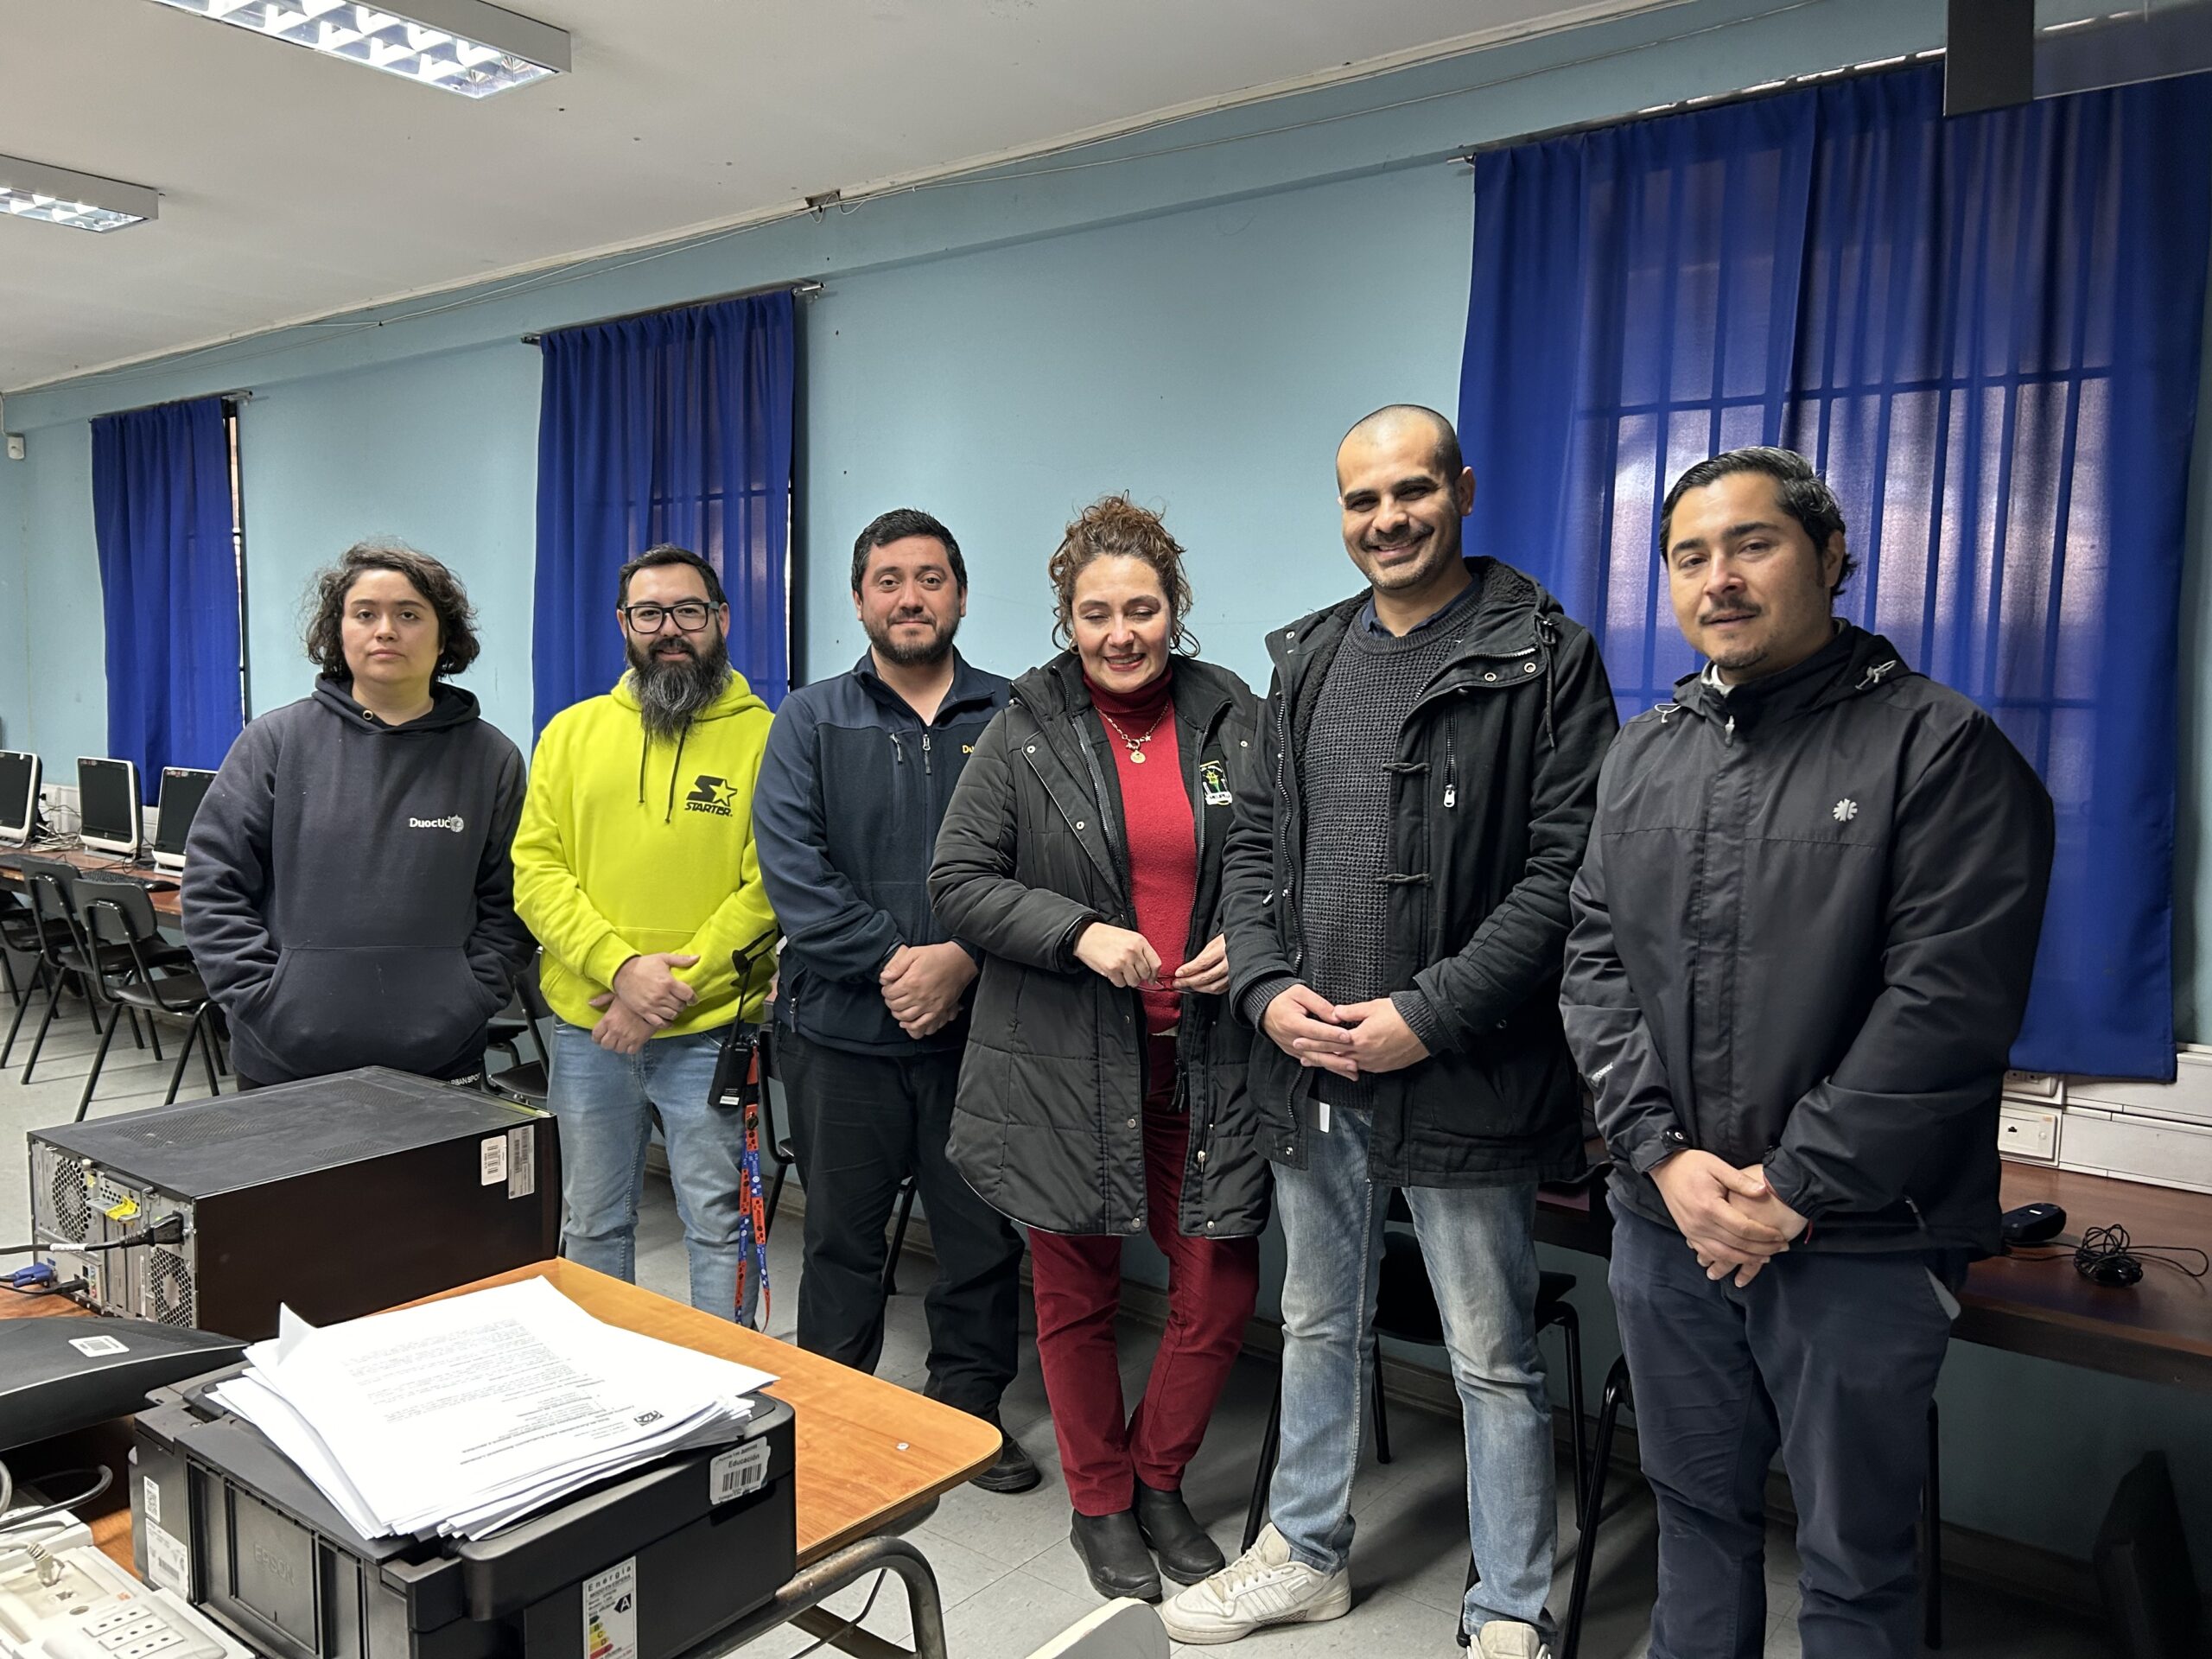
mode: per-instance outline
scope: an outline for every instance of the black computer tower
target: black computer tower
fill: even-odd
[[[558,1254],[559,1162],[554,1119],[479,1092],[376,1067],[330,1077],[30,1133],[31,1218],[41,1254],[63,1281],[83,1280],[82,1300],[101,1311],[256,1339],[275,1335],[280,1304],[317,1325],[357,1317]],[[152,1240],[109,1250],[86,1248],[150,1232]]]

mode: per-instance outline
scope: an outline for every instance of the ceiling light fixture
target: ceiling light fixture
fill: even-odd
[[[0,213],[102,232],[157,218],[158,196],[151,188],[0,155]]]
[[[161,3],[474,99],[488,96],[570,69],[570,41],[567,32],[479,0],[405,0],[406,12],[345,0],[156,0]]]

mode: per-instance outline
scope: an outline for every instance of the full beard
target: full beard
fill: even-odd
[[[633,643],[628,649],[633,689],[639,702],[641,720],[649,739],[674,741],[693,720],[719,697],[728,683],[730,670],[725,644],[718,639],[703,652],[686,643],[681,655],[660,656],[639,650]]]
[[[898,642],[892,625],[865,629],[872,647],[884,660],[902,667],[932,666],[943,662],[951,651],[957,624],[936,628],[926,641]]]

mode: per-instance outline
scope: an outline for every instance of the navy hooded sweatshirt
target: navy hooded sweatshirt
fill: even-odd
[[[510,849],[524,796],[524,766],[516,745],[483,720],[470,693],[435,683],[430,712],[402,726],[387,725],[355,701],[344,683],[321,677],[313,696],[253,721],[231,748],[188,835],[181,893],[185,935],[203,978],[231,1024],[235,1069],[258,1083],[278,1083],[376,1064],[434,1077],[467,1075],[480,1065],[487,1020],[504,1005],[533,944],[514,912]]]

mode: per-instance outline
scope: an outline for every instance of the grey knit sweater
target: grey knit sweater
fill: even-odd
[[[1390,994],[1399,1014],[1433,1052],[1443,1045],[1441,1024],[1419,990],[1392,988],[1386,981],[1389,863],[1396,778],[1390,769],[1404,724],[1422,691],[1452,657],[1474,604],[1457,601],[1403,636],[1392,637],[1370,626],[1365,614],[1349,629],[1327,672],[1295,760],[1305,804],[1304,862],[1299,913],[1305,944],[1306,983],[1339,1005]],[[1376,1088],[1372,1078],[1347,1079],[1329,1073],[1319,1080],[1319,1096],[1338,1109],[1371,1109]],[[1256,1027],[1268,1002],[1294,981],[1281,980],[1255,985],[1245,998],[1244,1013]]]

